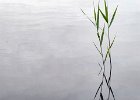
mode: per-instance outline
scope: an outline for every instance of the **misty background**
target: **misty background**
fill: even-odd
[[[82,13],[80,10],[81,7],[90,17],[92,14],[92,0],[0,0],[0,100],[92,100],[95,92],[100,81],[98,77],[98,72],[101,70],[98,66],[99,56],[92,42],[95,41],[96,43],[96,31],[91,24]],[[119,7],[116,18],[111,30],[114,35],[115,32],[117,37],[112,51],[113,59],[113,66],[112,85],[114,92],[116,96],[116,100],[140,100],[140,77],[140,52],[139,54],[140,46],[140,10],[139,8],[140,4],[140,0],[109,0],[110,8],[112,12],[115,8],[117,4]]]

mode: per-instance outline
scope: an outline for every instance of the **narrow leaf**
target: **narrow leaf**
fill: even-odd
[[[99,41],[100,43],[100,35],[98,31],[97,34]]]
[[[94,18],[96,22],[96,10],[94,6]]]
[[[118,7],[118,5],[115,10],[111,19],[111,21],[109,25],[109,27],[110,27],[115,17]]]
[[[107,23],[108,21],[108,8],[106,2],[106,0],[104,0],[105,11],[106,17]]]
[[[106,17],[100,8],[100,12],[102,16],[106,22],[107,24],[108,22],[108,21]]]
[[[103,41],[104,35],[105,31],[104,33],[105,28],[105,24],[104,27],[102,31],[101,39],[100,42],[100,46],[101,46]]]
[[[82,12],[92,24],[96,27],[96,24],[89,18],[85,12],[81,9]]]
[[[96,11],[94,3],[94,2],[93,0],[93,4],[94,12],[94,18],[96,22]]]
[[[97,23],[96,21],[97,30],[98,32],[99,26],[99,8],[100,10],[99,5],[98,3],[98,7],[97,18]]]

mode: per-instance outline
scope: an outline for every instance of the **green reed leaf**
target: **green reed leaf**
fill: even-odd
[[[99,41],[100,43],[101,39],[100,41],[100,35],[98,31],[97,34]]]
[[[96,21],[96,11],[94,3],[94,0],[93,3],[94,15],[95,23]]]
[[[82,12],[92,24],[96,27],[96,24],[89,18],[85,12],[81,9]]]
[[[97,32],[99,29],[99,11],[100,7],[99,9],[99,3],[98,6],[97,19],[96,25],[97,27]]]
[[[108,20],[105,15],[102,11],[103,10],[99,9],[102,16],[106,22],[107,24],[108,22]]]
[[[112,16],[111,21],[109,25],[109,27],[110,27],[115,17],[118,7],[119,6],[117,6]]]
[[[108,21],[108,8],[106,2],[106,0],[104,0],[105,11],[106,17],[107,23]]]
[[[96,10],[94,6],[94,18],[96,22]]]
[[[100,47],[102,45],[104,37],[104,35],[105,31],[104,33],[105,28],[105,24],[102,31],[102,33],[100,43]]]

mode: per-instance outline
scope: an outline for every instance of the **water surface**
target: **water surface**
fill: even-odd
[[[95,41],[96,43],[96,35],[95,30],[92,25],[81,12],[79,8],[83,8],[89,15],[91,14],[92,2],[87,0],[76,0],[78,1],[70,0],[58,0],[60,1],[54,0],[29,0],[23,0],[25,1],[17,0],[0,0],[0,81],[0,100],[92,100],[93,95],[95,92],[100,81],[97,76],[100,69],[97,63],[99,59],[97,52],[92,42]],[[138,0],[132,0],[136,2],[122,0],[116,1],[111,1],[112,6],[118,4],[120,6],[116,21],[112,28],[112,33],[117,33],[117,38],[112,52],[113,56],[113,62],[114,66],[112,79],[112,84],[114,91],[117,100],[139,100],[140,87],[139,86],[140,82],[139,75],[140,70],[139,66],[140,52],[139,54],[140,47],[139,32],[140,16],[140,12],[138,8],[140,3]]]

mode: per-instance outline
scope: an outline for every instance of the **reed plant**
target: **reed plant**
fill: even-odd
[[[106,0],[103,0],[98,2],[98,6],[96,8],[93,1],[93,16],[92,18],[87,16],[87,15],[81,8],[81,10],[83,13],[89,20],[94,26],[96,29],[96,33],[98,40],[98,45],[93,42],[95,47],[97,50],[101,58],[101,60],[98,64],[101,69],[99,73],[99,74],[101,77],[101,81],[97,90],[95,94],[94,99],[105,100],[110,100],[111,98],[111,97],[115,100],[115,96],[111,85],[112,71],[113,66],[112,63],[112,59],[111,50],[115,40],[116,37],[115,34],[113,38],[111,38],[110,33],[110,29],[114,20],[117,11],[118,5],[115,9],[114,11],[110,16],[109,8]],[[104,9],[102,10],[100,6],[100,2],[103,2]],[[101,22],[101,18],[102,20],[104,22]],[[103,87],[105,87],[106,85],[107,89]],[[105,40],[106,38],[107,42]],[[109,64],[107,63],[108,61],[109,63]],[[107,70],[109,71],[106,71]]]

